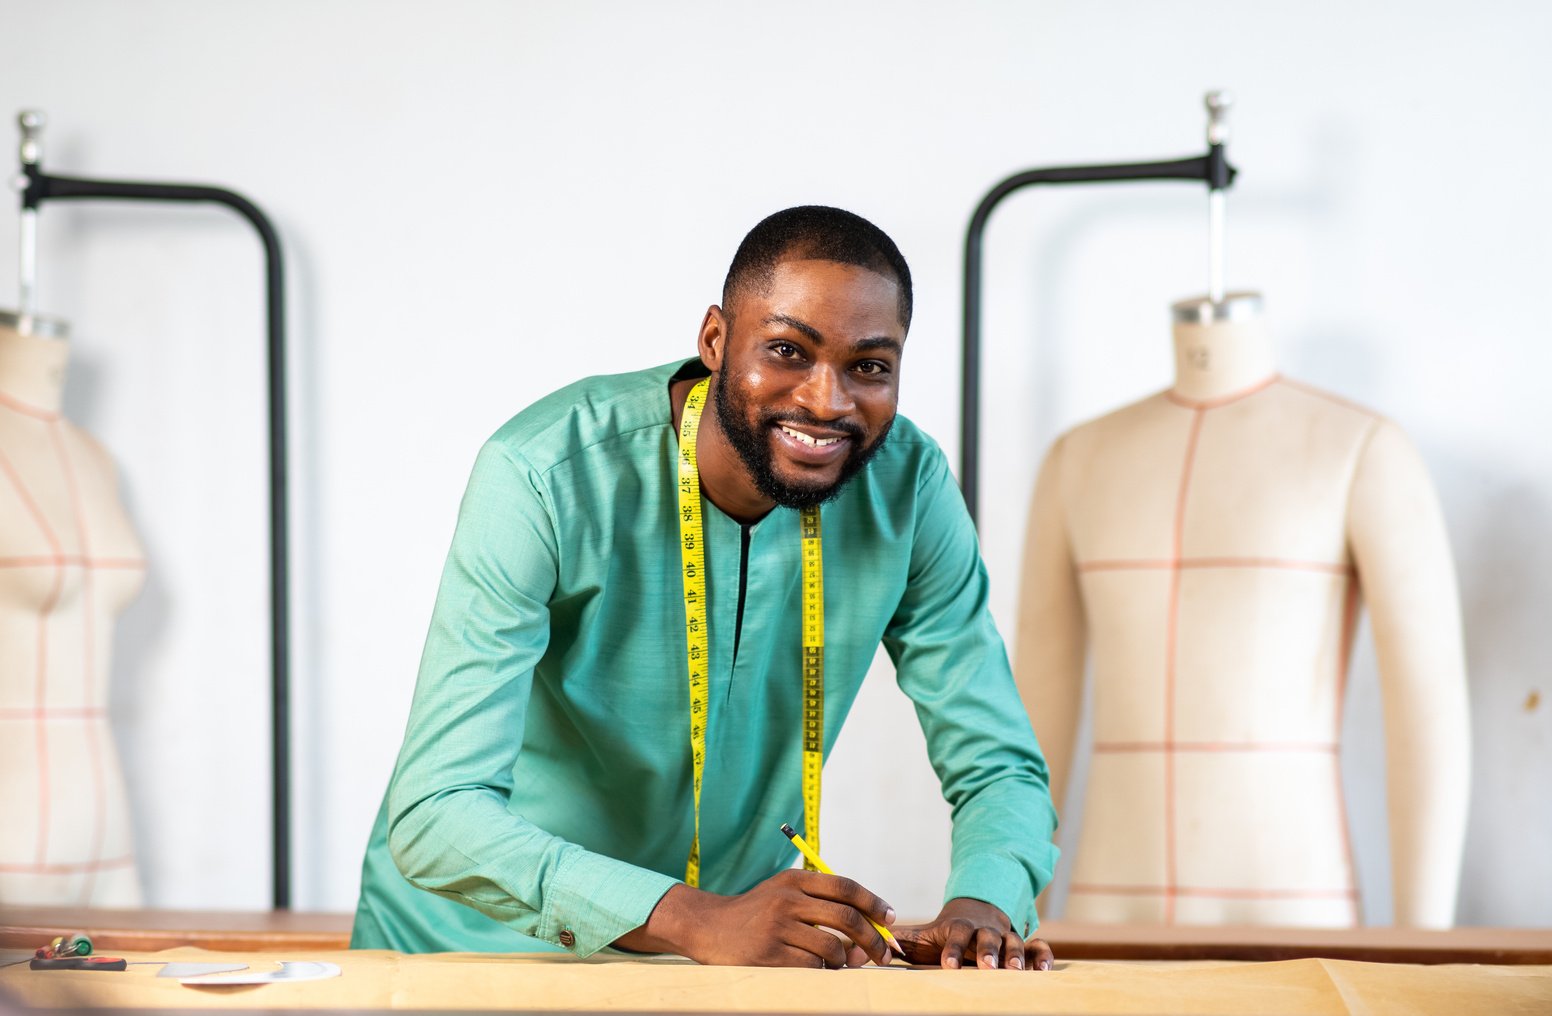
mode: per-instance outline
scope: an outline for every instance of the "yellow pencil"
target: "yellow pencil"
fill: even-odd
[[[832,875],[836,874],[820,857],[814,849],[801,838],[789,825],[784,823],[781,830],[806,859],[820,872]],[[905,958],[904,951],[890,931],[881,924],[864,915],[885,941],[901,958]]]

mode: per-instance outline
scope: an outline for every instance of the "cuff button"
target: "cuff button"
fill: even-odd
[[[573,933],[570,929],[564,929],[559,932],[558,939],[560,944],[567,948],[573,947],[575,943],[575,937]]]

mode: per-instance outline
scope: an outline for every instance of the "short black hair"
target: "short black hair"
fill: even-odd
[[[728,313],[736,293],[748,290],[766,291],[777,264],[785,260],[826,260],[859,267],[894,278],[899,287],[899,311],[902,324],[909,328],[913,309],[911,276],[907,263],[890,237],[871,222],[851,212],[828,206],[809,205],[789,208],[770,215],[751,229],[738,247],[723,285],[722,306]]]

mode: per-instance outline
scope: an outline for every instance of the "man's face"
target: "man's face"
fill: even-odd
[[[906,328],[900,320],[897,283],[891,278],[860,267],[820,260],[789,260],[778,263],[767,292],[742,293],[724,313],[726,331],[721,350],[715,350],[713,397],[718,422],[761,494],[783,506],[799,508],[816,505],[834,496],[881,447],[896,414],[900,364]]]

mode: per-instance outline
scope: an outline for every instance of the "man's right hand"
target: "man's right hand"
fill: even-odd
[[[869,959],[887,966],[891,951],[867,918],[888,926],[897,918],[893,909],[877,896],[848,878],[789,868],[740,895],[722,896],[679,884],[663,896],[644,925],[617,939],[615,946],[632,951],[676,953],[709,965],[840,967],[861,965]],[[833,929],[845,938],[830,934],[825,928]]]

